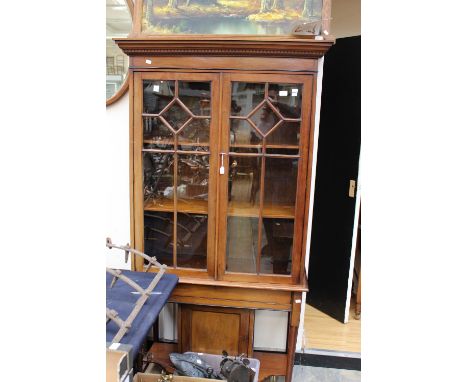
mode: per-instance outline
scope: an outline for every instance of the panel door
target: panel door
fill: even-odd
[[[134,99],[133,160],[134,238],[136,247],[150,256],[156,256],[158,261],[169,266],[169,272],[176,272],[180,275],[195,275],[199,277],[214,277],[216,191],[219,97],[219,74],[144,72],[134,74]],[[135,268],[140,271],[144,264],[139,258]]]
[[[213,307],[190,305],[181,305],[181,330],[182,352],[189,351],[213,354],[221,354],[223,350],[227,351],[229,355],[252,354],[252,346],[251,319],[253,325],[253,312],[245,309]]]
[[[289,283],[298,283],[301,267],[302,237],[307,179],[307,171],[309,144],[312,140],[310,124],[313,76],[256,74],[225,74],[222,78],[223,106],[222,113],[222,130],[220,142],[219,237],[218,255],[219,261],[218,275],[221,279],[233,281],[247,281]]]

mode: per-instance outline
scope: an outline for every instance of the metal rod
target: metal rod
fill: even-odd
[[[114,276],[111,286],[118,278],[140,293],[140,295],[132,311],[125,321],[119,318],[117,312],[106,307],[106,322],[113,321],[119,326],[119,330],[112,340],[114,343],[119,342],[125,335],[127,333],[133,322],[143,307],[143,306],[162,277],[168,267],[157,262],[156,257],[151,257],[143,253],[132,248],[128,244],[125,246],[121,246],[113,244],[111,238],[106,238],[106,246],[109,248],[116,248],[125,251],[127,262],[128,254],[131,253],[140,256],[147,260],[149,263],[145,270],[148,271],[152,264],[159,268],[158,272],[145,290],[135,282],[125,275],[123,274],[121,270],[115,270],[111,268],[106,268],[106,271],[110,274]]]
[[[144,253],[139,251],[132,248],[127,244],[126,246],[121,246],[113,244],[111,239],[107,237],[106,242],[106,246],[110,249],[115,248],[120,249],[126,252],[129,252],[144,258],[145,259],[150,263],[155,266],[159,268],[163,267],[162,266],[156,259],[156,257],[151,257]]]
[[[118,270],[115,270],[111,268],[106,268],[106,271],[110,274],[114,276],[114,278],[120,279],[121,280],[130,286],[138,292],[143,294],[146,291],[135,282],[123,274],[122,275],[122,271]]]
[[[118,317],[118,313],[114,310],[112,310],[108,308],[106,308],[106,316],[107,322],[111,320],[115,322],[119,327],[121,327],[125,325],[125,322],[121,319]]]
[[[131,326],[134,320],[137,316],[141,310],[144,304],[149,297],[151,293],[164,274],[166,269],[166,265],[162,265],[162,266],[156,276],[151,282],[147,289],[143,292],[137,301],[136,305],[119,330],[115,336],[112,341],[114,343],[119,342],[123,337]]]

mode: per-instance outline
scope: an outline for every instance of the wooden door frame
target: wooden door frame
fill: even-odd
[[[141,154],[143,146],[142,129],[142,111],[143,91],[142,80],[161,80],[169,81],[174,80],[200,82],[211,82],[211,96],[210,141],[209,145],[210,151],[209,191],[208,204],[207,260],[207,270],[202,270],[187,268],[167,268],[167,273],[175,273],[181,276],[194,276],[198,278],[215,278],[216,266],[216,206],[218,155],[219,116],[220,102],[220,73],[197,73],[153,71],[151,72],[133,72],[131,110],[133,117],[131,121],[130,141],[131,163],[131,209],[132,247],[144,252],[144,209],[142,197],[142,187],[143,183],[142,172],[143,168]],[[142,271],[144,266],[142,257],[132,258],[132,269]],[[156,271],[152,266],[151,271]]]

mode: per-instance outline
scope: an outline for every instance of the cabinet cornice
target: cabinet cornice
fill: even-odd
[[[334,43],[334,39],[318,40],[301,38],[273,37],[205,36],[165,36],[159,37],[115,39],[116,44],[129,56],[153,55],[158,56],[191,56],[246,57],[272,57],[317,59],[323,56]]]

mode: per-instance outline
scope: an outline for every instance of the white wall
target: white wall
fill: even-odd
[[[107,234],[115,244],[126,244],[130,242],[130,202],[129,179],[129,98],[128,92],[122,98],[106,108],[106,116],[107,146],[103,152],[106,157],[105,159],[107,171],[104,175],[107,180],[108,189],[107,202]],[[106,263],[109,267],[125,269],[131,269],[130,259],[127,265],[124,261],[124,256],[123,251],[114,249],[106,251]],[[101,126],[96,126],[97,130]]]
[[[331,34],[336,38],[341,38],[361,35],[361,0],[332,0],[332,9]]]

